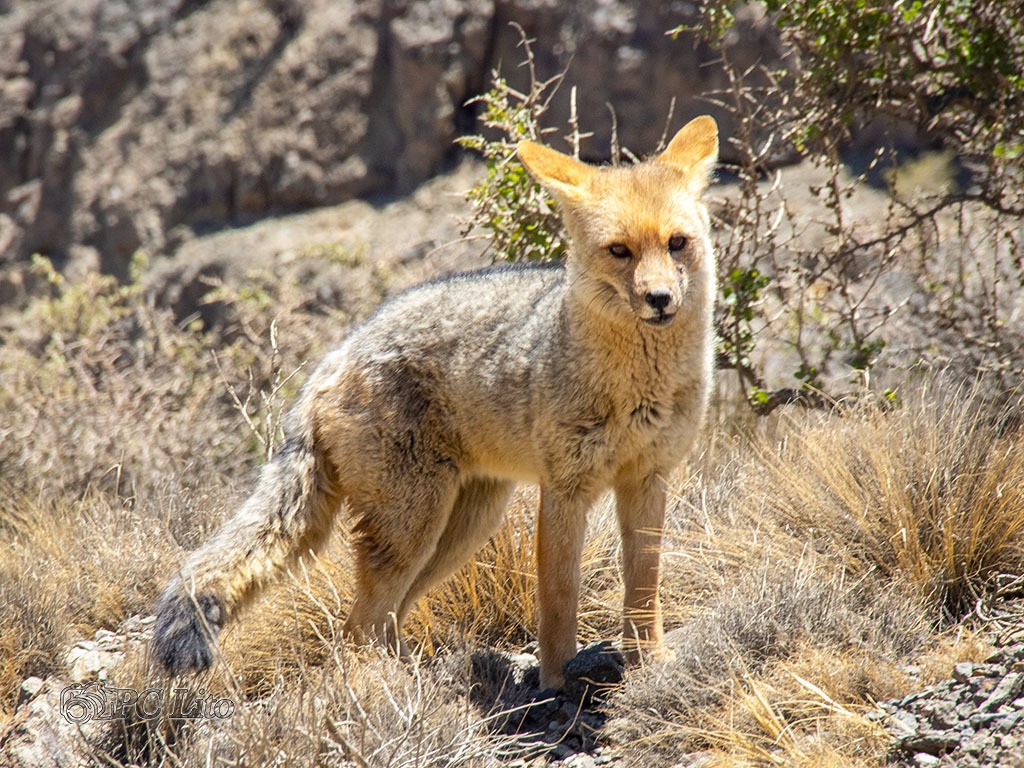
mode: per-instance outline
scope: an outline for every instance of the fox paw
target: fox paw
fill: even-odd
[[[213,595],[204,594],[193,597],[172,584],[161,596],[156,607],[156,621],[151,648],[153,656],[172,676],[191,671],[202,672],[211,666],[214,656],[213,642],[222,625],[224,612],[220,600]]]

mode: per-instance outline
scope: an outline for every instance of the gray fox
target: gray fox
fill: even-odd
[[[356,591],[344,632],[355,641],[384,643],[402,652],[401,627],[414,601],[461,566],[497,531],[516,481],[540,483],[541,499],[536,531],[541,682],[546,689],[563,685],[563,663],[575,655],[581,554],[587,511],[603,491],[613,489],[623,544],[624,614],[623,645],[629,659],[660,642],[659,566],[667,477],[690,450],[703,422],[711,383],[715,270],[708,211],[701,200],[718,155],[716,122],[704,115],[684,126],[657,157],[629,167],[594,167],[531,141],[518,145],[521,163],[557,198],[571,244],[564,263],[530,264],[461,274],[414,287],[386,303],[316,367],[288,418],[285,443],[264,467],[256,489],[233,518],[191,555],[157,601],[153,655],[172,674],[210,666],[215,636],[274,576],[325,541],[338,511],[346,509],[353,542]]]

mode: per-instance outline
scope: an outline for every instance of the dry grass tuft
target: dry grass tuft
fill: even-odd
[[[800,658],[819,659],[818,670],[808,669],[811,682],[832,686],[817,673],[841,663],[848,665],[847,674],[853,677],[852,663],[861,673],[854,684],[848,680],[841,689],[845,695],[837,700],[847,707],[891,694],[890,677],[866,674],[869,669],[891,669],[897,660],[918,649],[927,636],[913,601],[877,584],[849,583],[834,565],[814,559],[800,562],[766,561],[745,572],[733,574],[733,581],[665,639],[675,658],[666,663],[652,664],[631,674],[612,701],[615,741],[643,745],[644,755],[656,762],[672,759],[678,752],[720,747],[722,723],[735,721],[736,680],[746,681],[747,688],[773,678],[773,671]]]
[[[0,603],[6,607],[0,618],[0,692],[0,713],[10,709],[21,681],[29,675],[45,676],[61,669],[64,655],[73,640],[90,636],[99,628],[115,629],[125,616],[148,612],[156,585],[164,578],[163,560],[170,549],[155,520],[144,520],[133,510],[98,496],[91,496],[65,507],[54,502],[7,501],[0,515],[0,527],[5,534],[0,543]]]
[[[813,546],[843,560],[854,575],[878,574],[884,578],[909,584],[938,608],[937,620],[953,621],[970,613],[1001,573],[1020,573],[1024,566],[1024,430],[1003,431],[1003,422],[970,392],[950,390],[939,382],[893,412],[871,409],[795,431],[778,448],[761,445],[757,458],[767,468],[750,499],[764,499],[759,511],[804,535]]]
[[[856,768],[882,765],[882,758],[890,739],[878,723],[867,718],[867,708],[845,706],[816,684],[794,675],[789,685],[779,685],[748,679],[737,680],[723,718],[709,719],[707,727],[695,729],[695,734],[706,738],[713,751],[712,766],[790,766],[794,768]]]

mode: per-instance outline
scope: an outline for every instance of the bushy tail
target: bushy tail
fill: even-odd
[[[194,552],[161,594],[156,605],[156,624],[151,650],[158,662],[172,674],[208,669],[214,658],[213,641],[225,623],[233,619],[263,586],[301,555],[325,542],[338,504],[324,459],[315,450],[310,419],[300,417],[303,422],[263,469],[256,489],[237,513],[207,543]]]

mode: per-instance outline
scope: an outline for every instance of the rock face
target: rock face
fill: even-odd
[[[580,124],[595,134],[583,148],[593,157],[607,156],[612,122],[605,102],[615,107],[621,143],[641,152],[653,150],[662,133],[671,98],[678,99],[672,129],[697,112],[715,110],[695,97],[724,84],[718,68],[705,66],[715,55],[686,39],[672,40],[664,31],[697,20],[696,3],[593,0],[577,3],[537,0],[44,0],[31,3],[0,1],[0,268],[36,252],[122,275],[135,248],[168,254],[198,228],[381,193],[405,193],[449,163],[456,152],[452,139],[474,127],[474,115],[466,100],[486,89],[492,69],[499,67],[514,84],[523,85],[517,22],[534,41],[539,77],[546,78],[569,66],[568,85],[578,84]],[[747,60],[778,57],[778,45],[768,26],[754,15],[740,22],[736,52]],[[568,112],[568,95],[553,104],[549,123],[564,128]]]
[[[952,678],[921,692],[880,705],[891,717],[891,730],[898,740],[898,746],[904,757],[901,766],[945,766],[963,768],[1000,765],[1021,765],[1024,752],[1024,644],[1001,649],[984,664],[960,663],[955,666]]]

